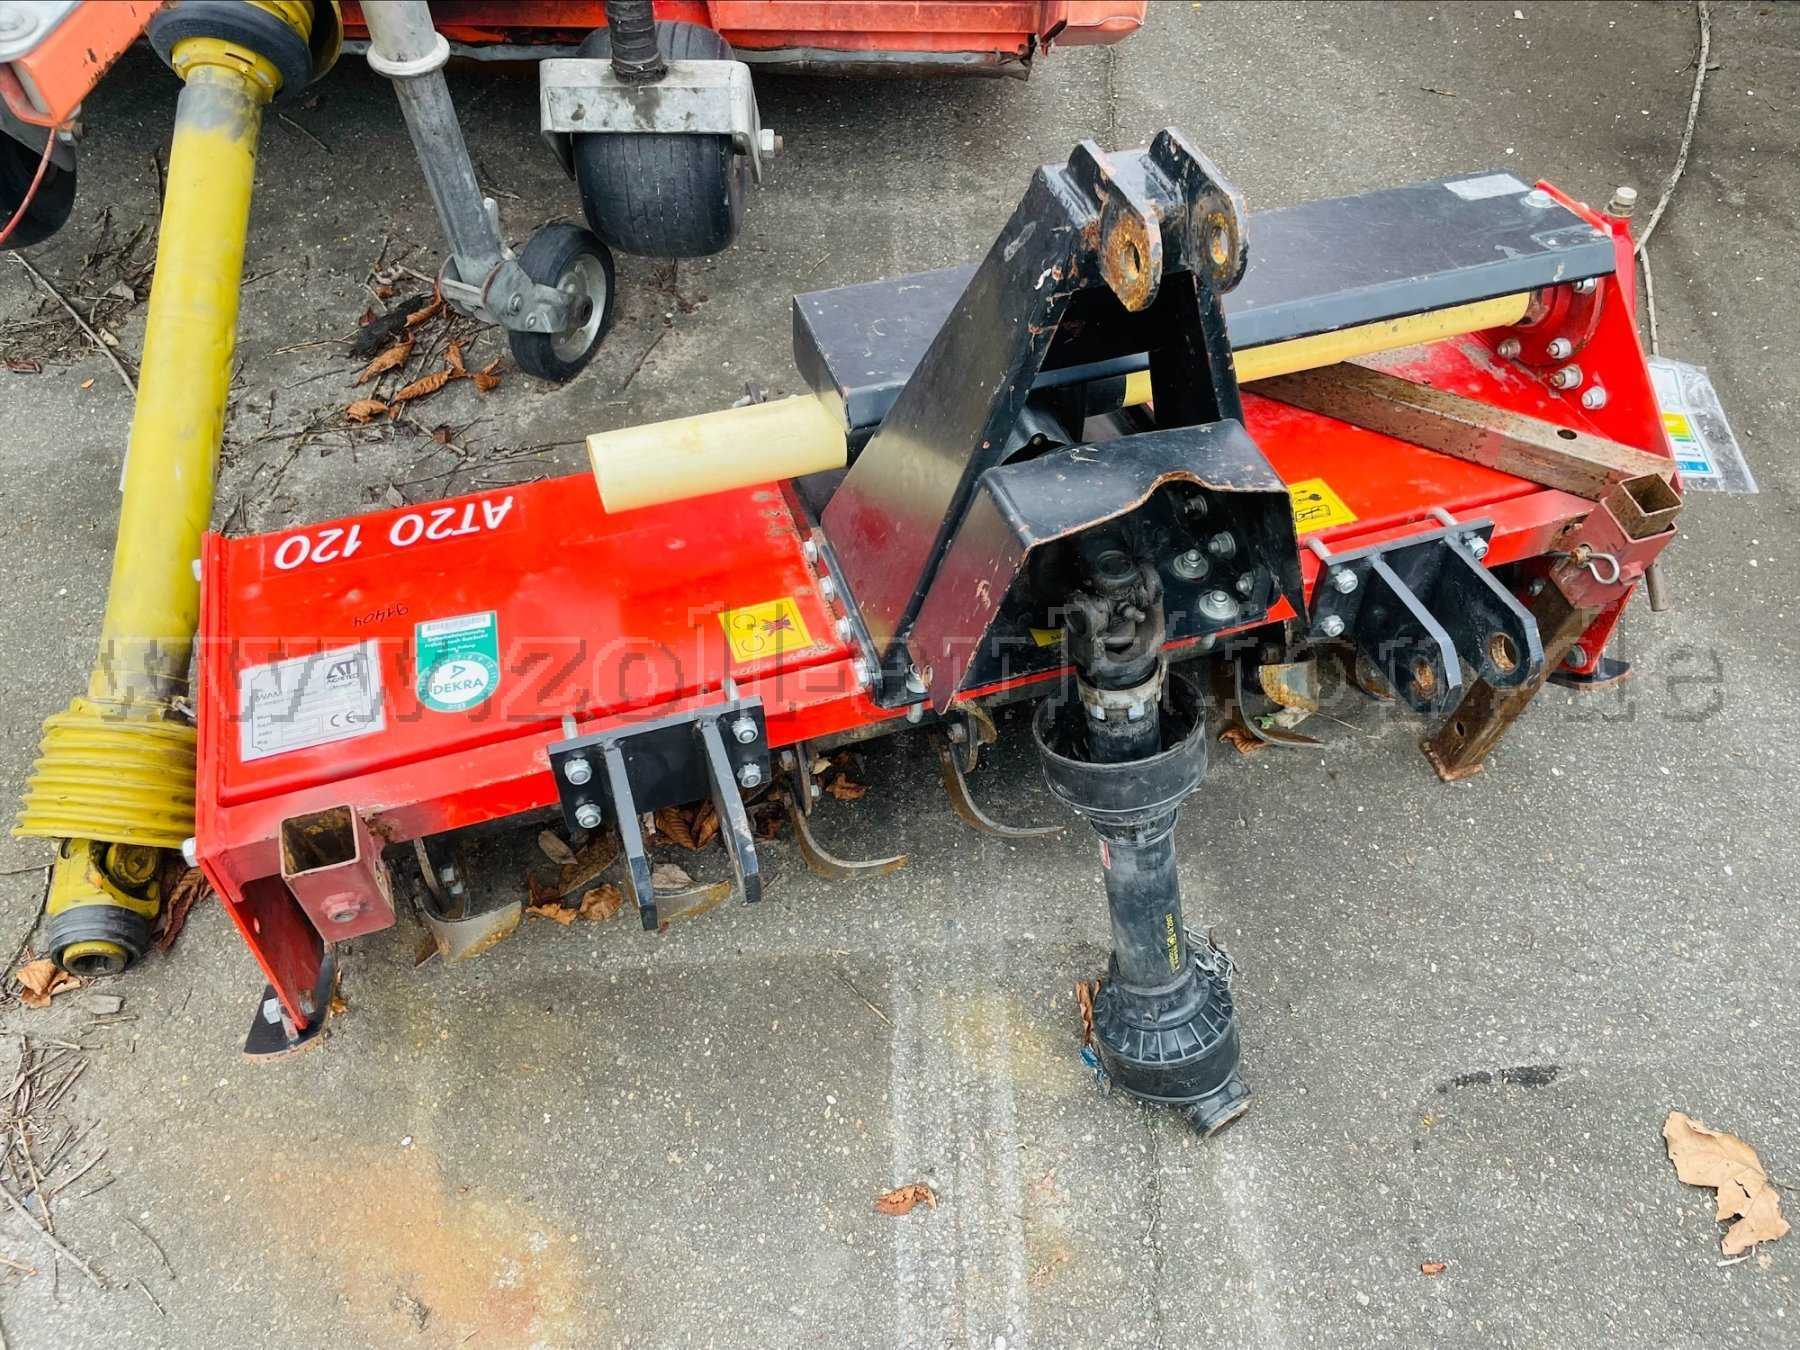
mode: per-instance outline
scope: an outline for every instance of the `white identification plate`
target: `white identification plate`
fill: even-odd
[[[1477,200],[1526,192],[1527,186],[1511,174],[1496,173],[1483,176],[1444,184],[1447,189],[1466,200]]]
[[[373,641],[243,669],[239,675],[241,760],[248,761],[380,732],[386,727],[378,642]]]

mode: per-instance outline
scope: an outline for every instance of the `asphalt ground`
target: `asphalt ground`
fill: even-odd
[[[1077,1058],[1072,980],[1099,970],[1108,942],[1095,851],[1080,830],[1027,848],[970,835],[943,805],[928,745],[900,736],[865,748],[862,801],[823,803],[817,829],[842,854],[911,853],[904,871],[852,887],[812,878],[785,839],[765,847],[769,897],[648,938],[629,923],[527,924],[479,962],[413,970],[413,923],[355,945],[329,1043],[275,1068],[238,1055],[261,978],[217,905],[198,907],[174,951],[105,986],[137,1020],[94,1027],[84,990],[0,1027],[90,1046],[59,1117],[93,1129],[77,1156],[105,1156],[54,1205],[57,1231],[111,1286],[97,1291],[13,1215],[0,1215],[0,1287],[7,1343],[28,1346],[560,1346],[1793,1345],[1800,1238],[1722,1267],[1710,1196],[1675,1181],[1658,1131],[1675,1108],[1751,1140],[1777,1181],[1800,1181],[1794,857],[1800,830],[1794,550],[1800,472],[1785,455],[1800,379],[1788,301],[1800,286],[1793,204],[1800,191],[1800,7],[1715,3],[1712,68],[1687,172],[1652,245],[1664,352],[1708,366],[1762,488],[1758,496],[1694,495],[1668,562],[1675,610],[1631,615],[1620,643],[1638,678],[1600,700],[1546,694],[1480,777],[1447,788],[1417,755],[1415,723],[1356,711],[1319,752],[1219,758],[1177,835],[1189,904],[1236,956],[1253,1113],[1210,1144],[1167,1115],[1101,1096]],[[1697,25],[1690,5],[1513,3],[1494,5],[1154,5],[1145,30],[1115,49],[1055,51],[1026,83],[758,80],[764,119],[787,139],[731,252],[678,269],[622,258],[620,325],[584,378],[553,391],[509,371],[491,396],[458,384],[390,431],[339,431],[350,365],[330,339],[353,325],[373,260],[433,270],[438,232],[390,92],[354,60],[265,128],[217,520],[241,533],[580,466],[583,433],[728,404],[748,381],[791,392],[790,295],[963,260],[985,250],[1037,164],[1177,124],[1233,177],[1255,209],[1495,166],[1601,203],[1622,182],[1654,200],[1675,159],[1692,81]],[[30,278],[0,257],[0,347],[45,358],[41,375],[0,375],[1,643],[0,778],[22,784],[43,717],[82,685],[104,598],[129,398],[108,364],[40,311]],[[90,101],[77,219],[30,260],[85,306],[131,264],[86,256],[152,222],[176,83],[134,53]],[[530,78],[463,66],[450,77],[474,157],[516,240],[577,203],[537,136]],[[975,791],[1012,820],[1056,818],[1017,719]],[[0,841],[0,898],[21,941],[43,885],[39,843]],[[925,1178],[942,1204],[897,1220],[871,1211],[876,1192]],[[140,349],[141,301],[99,311],[127,355]],[[438,423],[455,425],[460,455],[431,441]]]

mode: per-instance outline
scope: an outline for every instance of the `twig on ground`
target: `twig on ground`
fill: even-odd
[[[127,1216],[124,1221],[139,1233],[155,1251],[173,1281],[178,1278],[174,1269],[165,1251],[157,1241],[138,1223]]]
[[[56,287],[52,284],[17,251],[9,251],[9,256],[22,267],[45,290],[56,299],[81,330],[112,365],[123,383],[135,398],[137,391],[135,381],[112,350]]]
[[[329,156],[333,153],[332,148],[307,128],[284,113],[278,112],[277,117],[284,123],[311,141]]]
[[[0,1195],[14,1211],[26,1220],[37,1233],[55,1252],[75,1265],[97,1289],[105,1290],[107,1286],[103,1279],[78,1255],[43,1225],[8,1188],[0,1185]]]
[[[1710,6],[1707,0],[1697,0],[1697,19],[1699,31],[1699,46],[1694,83],[1675,165],[1657,203],[1635,243],[1634,250],[1644,263],[1646,310],[1652,355],[1660,354],[1653,284],[1646,247],[1672,199],[1673,193],[1683,174],[1691,149],[1701,103],[1710,52]]]
[[[667,326],[658,331],[656,336],[637,358],[621,383],[620,388],[621,392],[631,384],[647,360],[670,330]]]

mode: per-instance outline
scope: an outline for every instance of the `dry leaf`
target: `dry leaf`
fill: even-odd
[[[187,868],[170,890],[159,917],[154,946],[157,951],[168,952],[180,935],[194,904],[211,893],[210,885],[199,868]]]
[[[20,1001],[26,1007],[40,1009],[48,1007],[56,994],[81,986],[82,981],[60,969],[52,960],[38,959],[27,963],[16,972],[14,978],[20,988]]]
[[[1447,1268],[1447,1263],[1442,1261],[1425,1261],[1420,1264],[1419,1269],[1422,1274],[1429,1277],[1434,1277],[1443,1273]]]
[[[840,772],[825,784],[825,791],[839,801],[852,801],[861,798],[867,791],[866,786],[855,782]]]
[[[499,386],[501,381],[497,369],[500,364],[500,358],[496,358],[485,367],[471,373],[470,377],[478,390],[484,393],[490,392]]]
[[[720,826],[716,807],[710,801],[700,804],[693,818],[692,827],[696,847],[703,847],[718,835]]]
[[[1092,1044],[1094,1027],[1094,1000],[1101,982],[1097,979],[1089,981],[1078,981],[1075,985],[1075,993],[1082,1021],[1082,1039],[1081,1044],[1083,1048]]]
[[[81,382],[79,387],[83,390],[87,390],[92,388],[95,382],[94,377],[89,377]]]
[[[40,362],[27,358],[6,358],[5,367],[9,372],[19,374],[36,374],[41,373],[43,368]]]
[[[411,355],[414,345],[413,340],[409,338],[390,347],[372,359],[352,381],[353,386],[360,385],[402,365]]]
[[[544,856],[561,866],[570,866],[576,862],[576,853],[570,845],[552,830],[545,829],[537,836],[537,844]]]
[[[340,1017],[346,1014],[350,1008],[347,1002],[341,995],[334,994],[329,1002],[328,1009],[330,1015]]]
[[[697,849],[698,845],[683,808],[670,806],[655,811],[655,829],[671,841],[690,851]]]
[[[607,883],[585,893],[581,898],[578,913],[584,919],[603,922],[615,916],[623,906],[625,898],[620,889],[611,883]]]
[[[439,445],[449,445],[453,438],[453,428],[447,424],[440,424],[432,430],[432,440]]]
[[[691,876],[680,867],[669,863],[659,863],[652,869],[652,886],[654,891],[661,892],[678,890],[691,886],[693,882]]]
[[[400,389],[390,397],[390,403],[397,404],[429,396],[442,389],[451,377],[451,371],[444,369],[427,374]]]
[[[1779,1195],[1765,1173],[1754,1149],[1736,1136],[1710,1128],[1680,1112],[1671,1111],[1662,1129],[1670,1159],[1681,1182],[1717,1188],[1716,1219],[1721,1222],[1734,1218],[1738,1219],[1723,1236],[1721,1247],[1724,1256],[1734,1256],[1759,1243],[1777,1239],[1790,1230],[1779,1212]]]
[[[561,925],[568,926],[573,922],[576,916],[576,910],[564,907],[559,901],[553,900],[527,905],[527,913],[553,920]]]
[[[431,303],[407,315],[404,322],[406,328],[414,328],[434,318],[444,310],[444,304],[441,295],[434,292],[434,298]]]
[[[378,399],[362,399],[350,403],[346,409],[346,416],[351,420],[358,423],[366,423],[374,417],[388,411],[388,404]]]
[[[938,1205],[938,1196],[927,1183],[915,1182],[884,1193],[875,1198],[874,1207],[877,1212],[885,1215],[896,1216],[908,1214],[921,1203],[934,1211]]]
[[[469,373],[466,368],[461,345],[459,341],[451,341],[448,346],[445,358],[446,364],[457,378],[466,377]]]
[[[756,839],[763,842],[773,841],[779,837],[786,822],[786,811],[779,803],[765,801],[757,804],[750,810]]]

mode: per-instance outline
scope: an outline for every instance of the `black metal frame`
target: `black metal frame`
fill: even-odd
[[[1352,642],[1383,676],[1395,696],[1419,713],[1439,714],[1454,706],[1464,691],[1463,664],[1502,689],[1523,684],[1543,671],[1544,655],[1538,625],[1529,612],[1480,561],[1494,526],[1488,520],[1450,523],[1432,531],[1339,554],[1314,539],[1307,544],[1323,563],[1314,595],[1308,635],[1315,641],[1342,639]],[[1355,579],[1347,590],[1339,577]]]
[[[771,782],[771,766],[763,707],[760,698],[732,698],[713,706],[554,743],[547,750],[567,826],[576,832],[610,820],[616,824],[627,863],[626,884],[646,930],[660,925],[651,869],[639,822],[642,813],[710,797],[719,819],[721,836],[731,860],[736,888],[747,903],[761,899],[761,873],[752,828],[739,787],[746,768],[755,766],[753,787]],[[571,780],[570,763],[580,760],[588,766],[579,783]],[[755,736],[739,742],[734,728],[747,720]],[[601,811],[600,822],[582,823],[583,807]]]

